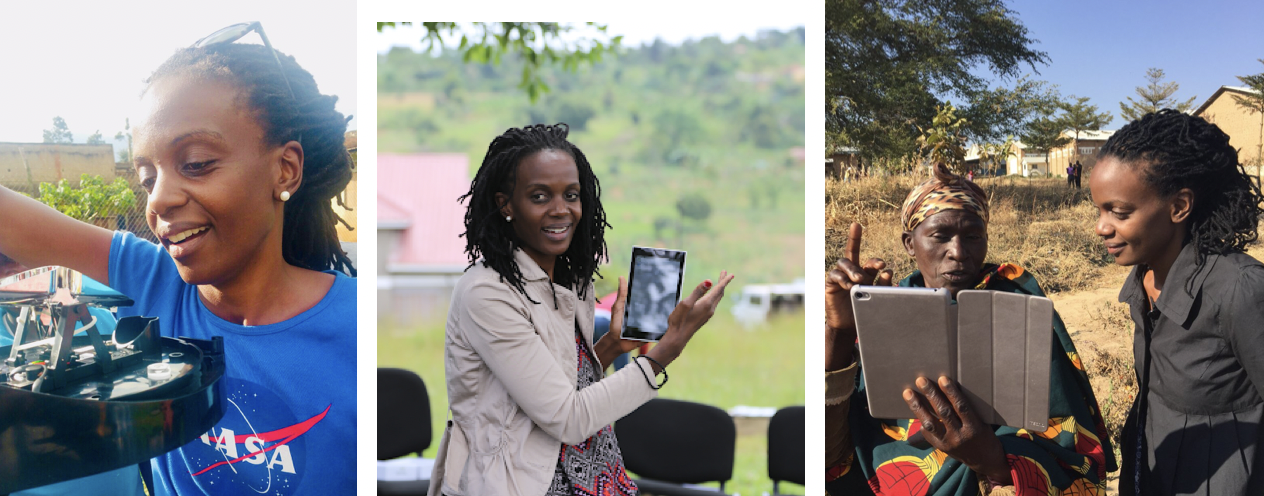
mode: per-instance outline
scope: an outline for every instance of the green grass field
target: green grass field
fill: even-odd
[[[805,324],[802,313],[776,317],[763,326],[747,330],[737,324],[722,306],[721,311],[691,342],[682,356],[668,368],[672,379],[661,391],[661,397],[705,403],[727,410],[738,405],[781,407],[805,404],[804,358],[805,354]],[[437,317],[433,322],[403,325],[381,322],[378,327],[378,362],[380,367],[396,367],[416,371],[425,381],[430,394],[432,422],[435,440],[424,456],[434,457],[445,419],[447,407],[443,365],[443,320]],[[725,487],[730,494],[755,495],[771,492],[772,482],[767,478],[766,441],[763,434],[739,436],[733,479]]]

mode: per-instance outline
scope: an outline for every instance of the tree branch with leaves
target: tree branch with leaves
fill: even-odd
[[[458,38],[456,50],[462,52],[465,62],[499,64],[504,56],[516,54],[525,62],[519,87],[526,92],[531,102],[537,101],[540,95],[551,90],[540,74],[542,65],[556,65],[567,71],[575,72],[581,65],[598,63],[605,54],[615,53],[622,41],[622,36],[609,36],[605,24],[585,23],[583,28],[595,31],[593,36],[573,34],[582,31],[575,26],[558,23],[513,23],[509,22],[491,23],[479,22],[463,25],[453,22],[424,22],[419,24],[427,31],[421,40],[427,44],[426,50],[432,53],[445,47],[446,41]],[[377,22],[379,32],[399,26],[415,24],[410,22]]]
[[[59,116],[53,118],[53,129],[43,131],[43,143],[66,144],[73,143],[73,134],[69,131],[68,126],[64,119]]]
[[[1079,151],[1078,142],[1080,134],[1085,131],[1097,130],[1111,122],[1113,118],[1109,111],[1099,112],[1097,106],[1089,104],[1089,97],[1077,97],[1072,95],[1068,101],[1062,103],[1061,107],[1064,112],[1061,120],[1064,129],[1071,130],[1074,134],[1074,154],[1075,161],[1079,161]]]
[[[929,160],[931,168],[941,162],[956,174],[965,174],[964,163],[966,137],[962,133],[969,124],[968,120],[955,116],[956,109],[952,104],[939,107],[937,115],[933,118],[931,126],[926,128],[918,127],[921,134],[918,139],[920,154]]]
[[[978,68],[1004,80],[1021,77],[1024,67],[1034,68],[1049,61],[1047,53],[1036,50],[1027,29],[1002,0],[893,0],[878,2],[863,0],[827,0],[825,7],[825,103],[827,148],[857,148],[866,159],[912,155],[916,151],[917,123],[934,120],[940,106],[950,99],[970,103],[959,111],[971,124],[964,132],[981,141],[994,140],[1015,132],[1030,115],[1030,93],[1039,93],[1042,85],[1019,79],[1012,89],[992,89]]]
[[[1184,102],[1180,102],[1173,96],[1179,89],[1179,84],[1175,82],[1163,82],[1165,75],[1164,70],[1157,68],[1148,68],[1146,78],[1149,82],[1148,86],[1135,88],[1139,99],[1134,101],[1132,97],[1126,97],[1127,103],[1120,101],[1121,115],[1125,120],[1132,121],[1140,118],[1145,115],[1165,108],[1169,108],[1184,112],[1188,112],[1193,106],[1196,96],[1190,98]]]
[[[1264,168],[1264,73],[1245,76],[1237,76],[1237,79],[1253,93],[1246,95],[1234,95],[1234,99],[1238,106],[1247,110],[1252,114],[1257,113],[1261,114],[1259,141],[1257,145],[1257,153],[1254,162],[1257,167]],[[1257,183],[1259,183],[1260,172],[1257,168]],[[1257,59],[1260,63],[1264,64],[1264,59]]]

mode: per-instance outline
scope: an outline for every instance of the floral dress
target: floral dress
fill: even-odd
[[[636,496],[638,487],[627,475],[617,440],[612,425],[607,425],[586,440],[576,445],[562,445],[552,482],[545,496],[577,496],[581,495],[622,496]],[[585,341],[577,328],[575,337],[577,358],[577,391],[600,380],[599,371]]]

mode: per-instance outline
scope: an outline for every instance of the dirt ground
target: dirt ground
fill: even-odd
[[[1126,320],[1126,305],[1117,302],[1118,293],[1129,271],[1126,267],[1106,269],[1099,288],[1050,294],[1058,313],[1063,320],[1089,375],[1104,416],[1117,444],[1118,434],[1114,432],[1121,427],[1136,391],[1135,380],[1131,380],[1132,366],[1131,340],[1132,324]],[[1108,474],[1107,494],[1117,494],[1118,472]],[[1117,460],[1120,453],[1116,447]]]

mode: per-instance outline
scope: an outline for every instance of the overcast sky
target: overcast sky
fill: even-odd
[[[677,44],[685,40],[717,35],[724,41],[732,41],[741,36],[753,37],[758,31],[766,29],[787,30],[805,25],[801,13],[796,10],[782,10],[762,12],[758,15],[735,16],[731,15],[703,17],[687,16],[663,16],[661,20],[645,21],[606,22],[609,36],[624,35],[623,46],[633,47],[652,42],[657,37],[668,43]],[[419,51],[423,46],[420,40],[426,31],[414,25],[386,29],[380,34],[376,47],[377,53],[384,53],[394,46],[407,46]],[[590,35],[596,31],[581,28],[577,33]]]
[[[124,7],[100,2],[70,5],[35,2],[7,2],[4,8],[5,27],[0,30],[0,46],[5,74],[0,81],[0,142],[42,142],[44,129],[50,129],[55,115],[64,118],[78,143],[97,130],[109,141],[124,128],[124,119],[134,116],[144,79],[178,48],[184,47],[221,28],[239,22],[260,21],[274,48],[295,57],[299,64],[313,74],[322,93],[337,95],[339,112],[356,115],[356,6],[354,1],[304,1],[300,22],[295,20],[295,9],[261,1],[222,0],[209,4],[123,2]],[[262,43],[254,32],[240,42]],[[350,129],[357,129],[358,119],[350,122]]]

